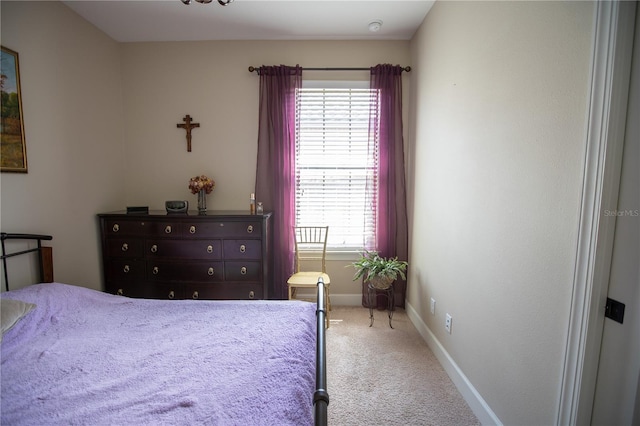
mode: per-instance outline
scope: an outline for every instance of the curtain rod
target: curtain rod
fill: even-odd
[[[313,71],[368,71],[372,68],[355,68],[351,67],[331,68],[315,68],[303,67],[302,70]],[[249,66],[248,69],[249,72],[254,72],[259,73],[259,67]],[[411,72],[411,66],[402,67],[402,71],[407,72]]]

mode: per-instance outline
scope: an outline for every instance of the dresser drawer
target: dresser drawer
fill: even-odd
[[[249,261],[244,262],[242,261],[232,261],[228,262],[225,262],[225,273],[224,275],[225,281],[259,281],[262,279],[261,272],[261,262]]]
[[[148,286],[141,282],[131,281],[117,281],[113,282],[106,282],[106,291],[111,294],[123,296],[128,297],[140,298],[149,297],[148,292]]]
[[[143,223],[143,226],[146,230],[145,235],[150,236],[181,237],[181,229],[180,224],[169,221],[148,221]]]
[[[144,279],[145,273],[145,263],[143,260],[125,259],[111,259],[108,264],[109,271],[108,272],[110,278],[116,281],[139,280]]]
[[[245,300],[264,299],[263,287],[261,283],[217,283],[205,286],[197,284],[193,285],[189,284],[185,286],[185,298],[193,298],[195,293],[198,299],[215,299],[238,300]]]
[[[125,220],[121,218],[115,219],[106,219],[105,221],[104,232],[109,236],[113,236],[128,235],[135,236],[144,235],[146,231],[143,221],[135,220]]]
[[[250,237],[255,238],[260,238],[262,235],[262,223],[258,221],[252,221],[250,222],[226,222],[224,228],[225,226],[225,236],[229,237],[246,238]]]
[[[112,238],[108,239],[106,244],[107,254],[110,257],[117,257],[138,258],[143,257],[143,241],[140,239],[131,237],[129,238]]]
[[[133,220],[117,219],[110,220],[107,220],[105,230],[108,235],[129,235],[133,236],[150,235],[180,236],[180,230],[182,228],[178,224],[171,221],[164,221],[144,219]]]
[[[183,286],[177,283],[152,283],[147,286],[147,291],[145,297],[156,299],[165,299],[174,300],[184,299],[186,295],[185,294]]]
[[[148,259],[161,258],[190,259],[222,259],[222,245],[220,240],[189,240],[149,239],[145,243],[145,252]]]
[[[179,262],[147,260],[146,279],[150,281],[196,281],[206,283],[221,281],[224,279],[224,271],[223,262],[219,261],[199,261]]]
[[[251,259],[258,260],[262,259],[262,244],[261,240],[224,240],[223,245],[224,259]]]
[[[212,221],[209,222],[195,221],[183,223],[182,234],[185,238],[192,237],[196,238],[211,237],[230,237],[245,238],[249,237],[256,238],[261,238],[262,234],[262,224],[258,221],[241,222],[227,221]]]

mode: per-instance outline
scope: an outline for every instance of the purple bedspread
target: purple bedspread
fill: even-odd
[[[316,321],[314,304],[296,301],[170,301],[131,299],[74,286],[54,283],[35,285],[24,289],[3,293],[3,297],[34,303],[38,306],[4,335],[1,348],[1,425],[87,424],[96,425],[252,425],[313,425],[313,392],[315,388],[315,359]]]

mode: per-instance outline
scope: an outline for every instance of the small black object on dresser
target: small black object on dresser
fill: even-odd
[[[267,299],[269,285],[271,281],[271,212],[260,215],[251,215],[244,211],[208,211],[205,216],[194,212],[182,215],[169,214],[164,211],[152,211],[146,216],[127,215],[125,211],[99,214],[101,231],[103,264],[106,292],[132,297],[164,299]]]
[[[126,210],[127,215],[128,214],[148,214],[149,210],[148,206],[128,206]]]
[[[180,213],[180,214],[184,213],[188,213],[188,201],[184,200],[175,200],[173,201],[166,201],[165,206],[166,212],[172,214]]]

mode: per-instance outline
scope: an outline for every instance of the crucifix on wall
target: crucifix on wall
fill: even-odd
[[[186,130],[187,146],[187,151],[191,153],[191,145],[192,137],[191,132],[193,128],[197,128],[200,127],[200,123],[192,123],[192,119],[190,115],[186,115],[182,120],[186,123],[181,124],[177,124],[177,128],[182,128]]]

